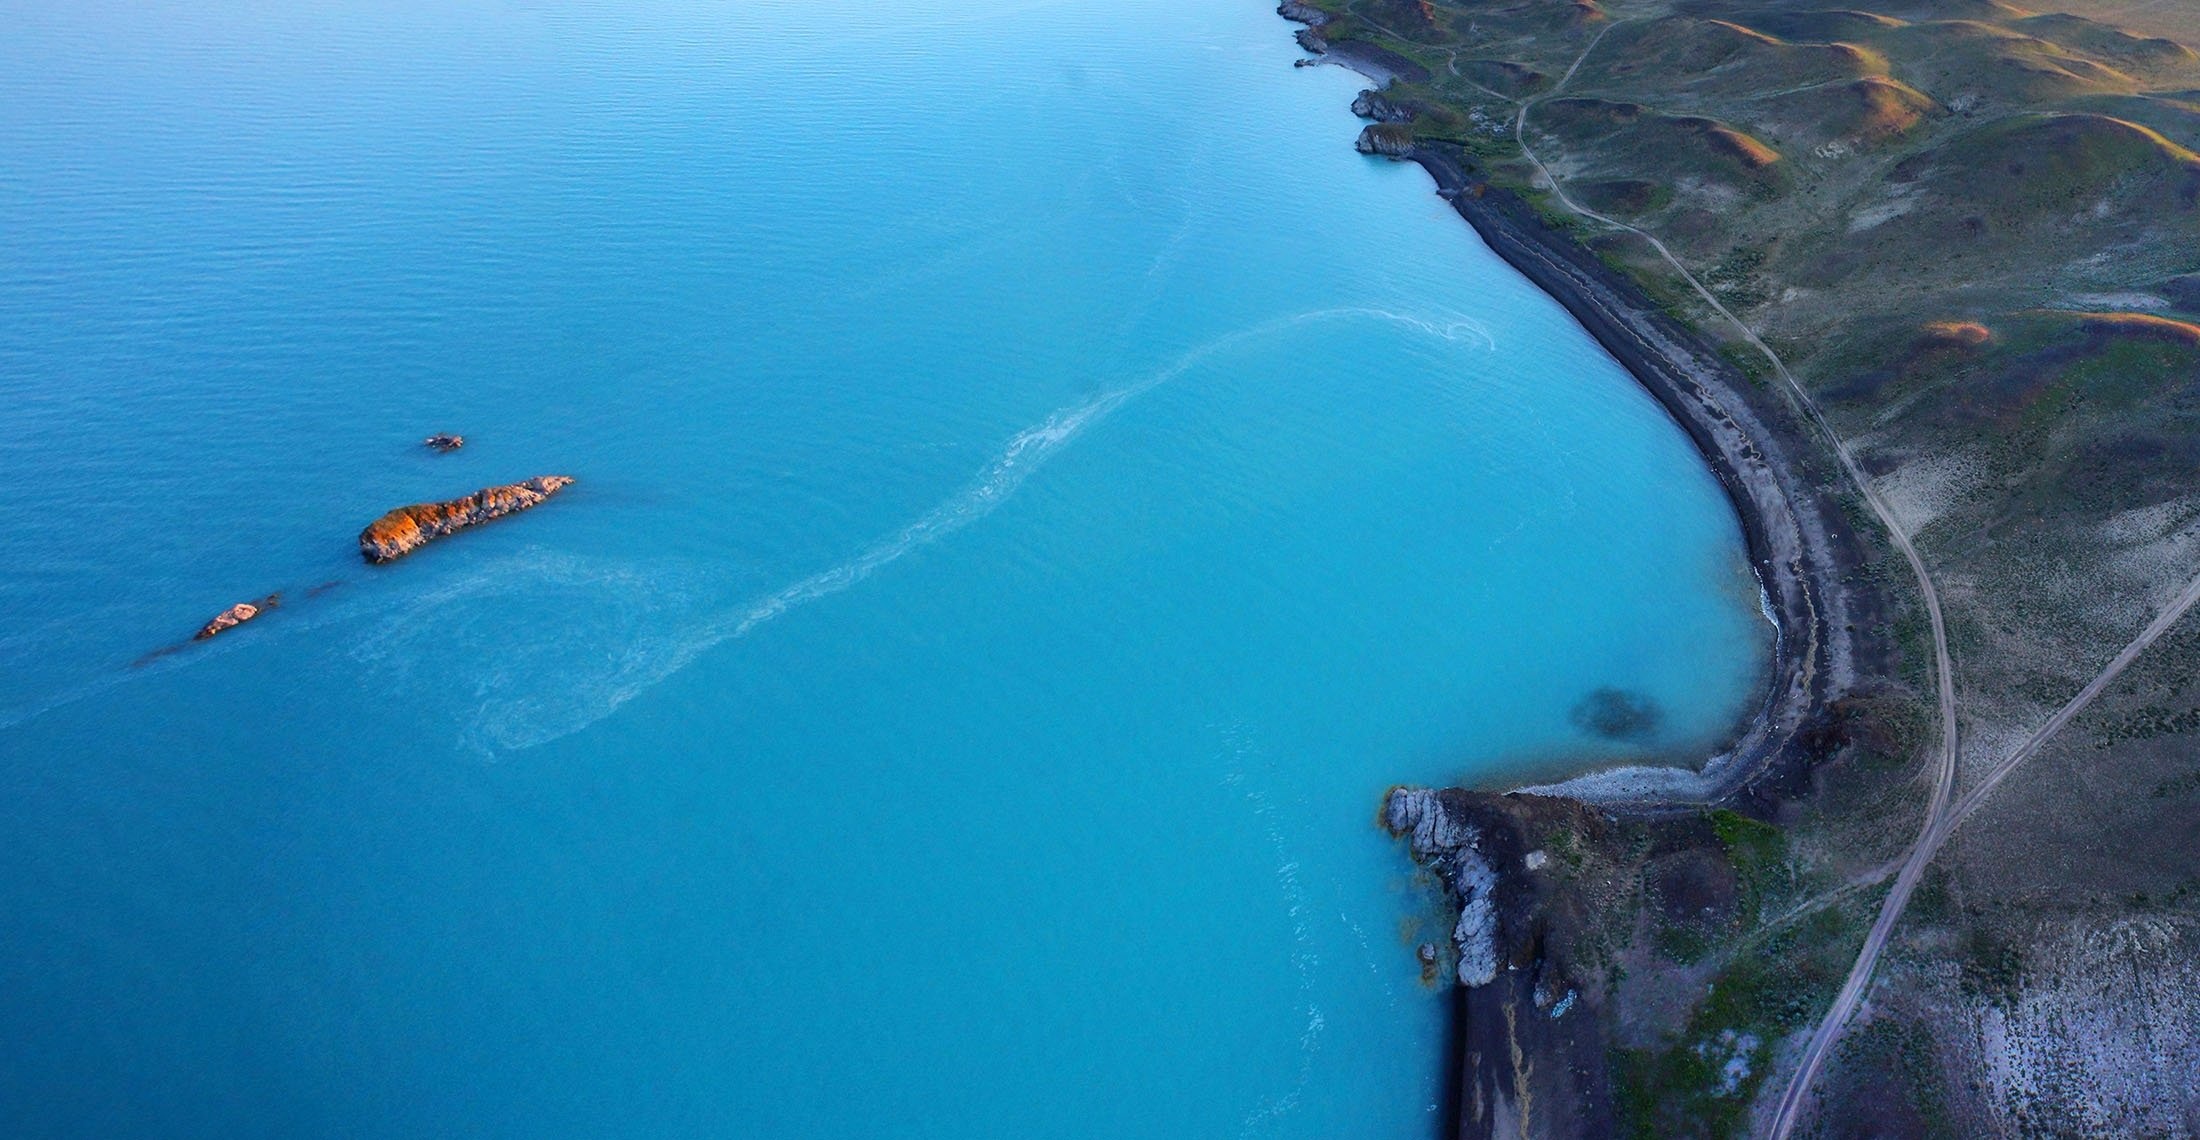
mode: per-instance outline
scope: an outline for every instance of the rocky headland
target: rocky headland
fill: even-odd
[[[1586,944],[1596,925],[1586,920],[1594,900],[1556,894],[1540,871],[1551,865],[1551,853],[1537,846],[1552,830],[1582,836],[1564,850],[1565,858],[1579,860],[1582,845],[1609,846],[1610,824],[1601,813],[1575,800],[1538,797],[1495,797],[1454,789],[1400,789],[1392,791],[1383,809],[1386,828],[1407,839],[1413,856],[1449,884],[1460,906],[1448,951],[1438,951],[1454,976],[1457,1136],[1600,1135],[1612,1131],[1611,1096],[1605,1058],[1611,1042],[1596,947]]]
[[[1331,43],[1321,31],[1331,22],[1330,16],[1320,9],[1294,0],[1285,0],[1276,11],[1285,18],[1306,25],[1295,36],[1302,49],[1314,54],[1315,59],[1299,61],[1300,66],[1328,62],[1348,67],[1381,83],[1387,83],[1396,78],[1416,83],[1427,80],[1431,75],[1426,68],[1402,55],[1360,40]]]
[[[367,526],[359,536],[360,553],[369,563],[385,563],[400,558],[435,540],[472,526],[537,506],[576,481],[570,476],[547,474],[518,483],[490,487],[460,498],[441,502],[409,505],[391,510]]]

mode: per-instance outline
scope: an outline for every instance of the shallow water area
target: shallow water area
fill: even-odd
[[[14,505],[0,555],[0,1131],[12,1135],[1426,1136],[1438,1098],[1440,997],[1417,979],[1430,902],[1373,818],[1385,787],[1706,751],[1760,695],[1768,638],[1731,509],[1679,430],[1563,313],[1484,250],[1417,171],[1353,154],[1352,74],[1308,67],[1264,2],[764,2],[700,11],[678,5],[88,5],[21,13],[0,63],[0,498]],[[551,472],[580,479],[551,503],[370,569],[352,540],[383,509]],[[132,666],[235,602],[283,590],[284,605],[241,629]],[[418,445],[437,430],[468,437],[448,456]]]

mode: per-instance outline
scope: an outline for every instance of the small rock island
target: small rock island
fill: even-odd
[[[427,436],[422,442],[424,447],[437,452],[446,453],[458,450],[464,446],[465,442],[463,435],[439,432]]]
[[[256,603],[239,603],[212,618],[194,634],[193,640],[207,640],[258,617],[267,610],[274,608],[280,603],[281,594],[270,594]]]
[[[534,507],[575,481],[571,476],[547,474],[518,483],[490,487],[461,498],[448,501],[405,506],[387,512],[364,529],[359,539],[362,556],[370,563],[387,563],[460,529]]]

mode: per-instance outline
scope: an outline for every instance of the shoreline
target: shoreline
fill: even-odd
[[[1816,757],[1808,739],[1828,720],[1829,707],[1865,676],[1855,633],[1880,604],[1851,581],[1868,558],[1843,520],[1842,504],[1822,489],[1836,481],[1812,477],[1811,462],[1825,461],[1795,410],[1728,361],[1705,336],[1663,311],[1638,287],[1569,235],[1548,225],[1523,198],[1476,176],[1471,160],[1454,148],[1419,143],[1385,157],[1416,163],[1492,252],[1556,302],[1668,413],[1715,475],[1734,509],[1767,614],[1776,628],[1769,679],[1723,748],[1699,769],[1629,764],[1508,790],[1513,793],[1574,799],[1625,815],[1665,816],[1745,799],[1762,809],[1783,798],[1775,788],[1803,775]],[[1399,73],[1388,53],[1371,45],[1327,44],[1316,24],[1301,31],[1300,42],[1321,61],[1350,68],[1383,88]],[[1287,19],[1297,18],[1288,2],[1277,9]]]
[[[1642,291],[1569,235],[1552,228],[1518,195],[1477,178],[1463,156],[1418,144],[1402,157],[1429,172],[1440,193],[1500,258],[1562,306],[1672,418],[1719,481],[1735,511],[1764,605],[1777,630],[1763,698],[1742,719],[1725,750],[1708,758],[1700,770],[1642,765],[1620,766],[1517,789],[1521,793],[1570,798],[1629,813],[1660,814],[1728,802],[1766,781],[1797,772],[1815,758],[1803,740],[1837,698],[1855,687],[1860,674],[1854,629],[1858,612],[1872,605],[1848,580],[1865,558],[1839,520],[1842,506],[1820,489],[1827,481],[1811,478],[1812,442],[1792,409],[1751,380],[1698,333],[1657,307]]]
[[[1751,379],[1704,334],[1663,310],[1636,283],[1544,218],[1520,195],[1489,183],[1459,147],[1376,137],[1363,130],[1358,150],[1418,165],[1493,253],[1559,304],[1670,416],[1717,478],[1734,510],[1776,639],[1762,697],[1737,722],[1728,745],[1696,769],[1642,765],[1613,767],[1511,790],[1393,788],[1382,808],[1385,828],[1408,839],[1413,860],[1434,872],[1458,910],[1450,941],[1455,971],[1444,1043],[1441,1135],[1463,1139],[1514,1135],[1613,1136],[1620,1125],[1609,1068],[1617,1015],[1600,1000],[1574,1001],[1592,987],[1570,946],[1593,919],[1584,899],[1535,871],[1533,835],[1579,835],[1592,848],[1612,845],[1625,819],[1683,834],[1707,829],[1698,816],[1718,806],[1776,819],[1783,804],[1808,790],[1813,769],[1842,746],[1838,702],[1887,669],[1893,648],[1858,632],[1885,629],[1885,600],[1860,572],[1870,561],[1832,487],[1842,486],[1831,454],[1784,395]],[[1277,14],[1307,23],[1299,45],[1388,87],[1396,71],[1379,46],[1336,52],[1319,33],[1327,15],[1287,0]]]

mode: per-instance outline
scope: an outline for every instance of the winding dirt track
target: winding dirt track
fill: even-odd
[[[1785,1140],[1795,1123],[1811,1082],[1855,1006],[1894,925],[1933,856],[1960,824],[1979,808],[2001,781],[2063,728],[2200,600],[2200,579],[2194,579],[2162,613],[2062,707],[2000,761],[1944,817],[1935,821],[1904,865],[1840,995],[1812,1039],[1803,1064],[1784,1095],[1769,1134],[1775,1140]]]
[[[1732,325],[1770,364],[1808,417],[1830,443],[1843,469],[1903,555],[1918,582],[1931,625],[1941,737],[1932,787],[1918,837],[1902,860],[1895,881],[1840,991],[1810,1038],[1800,1062],[1782,1096],[1767,1133],[1774,1140],[1788,1140],[1818,1074],[1858,1004],[1890,935],[1933,857],[1960,824],[1978,809],[1998,785],[2070,722],[2200,600],[2200,577],[2191,581],[2153,621],[2074,696],[1996,764],[1960,801],[1952,802],[1958,767],[1959,742],[1951,661],[1941,603],[1933,581],[1911,539],[1816,404],[1780,358],[1747,324],[1725,307],[1658,237],[1575,203],[1524,137],[1529,110],[1563,90],[1607,35],[1629,21],[1607,24],[1546,94],[1518,103],[1514,132],[1516,143],[1563,205],[1578,215],[1633,234],[1648,242],[1710,308]],[[1449,70],[1458,75],[1455,52]]]
[[[1942,737],[1932,787],[1919,832],[1857,960],[1828,1013],[1810,1039],[1797,1070],[1783,1094],[1768,1134],[1775,1140],[1787,1140],[1812,1085],[1869,980],[1880,951],[1930,859],[1961,814],[1949,811],[1957,773],[1958,737],[1952,668],[1941,603],[1934,583],[1910,537],[1814,401],[1774,351],[1749,326],[1724,306],[1656,236],[1576,204],[1524,139],[1528,112],[1535,104],[1561,92],[1604,37],[1627,21],[1607,25],[1547,94],[1521,104],[1515,120],[1515,141],[1561,202],[1576,214],[1639,236],[1656,249],[1697,294],[1769,362],[1807,416],[1830,443],[1842,467],[1912,569],[1930,620]],[[2030,741],[1995,769],[2003,774],[2038,746]],[[2107,672],[2081,694],[2087,701],[2114,676]],[[2042,741],[2069,718],[2060,712],[2037,737]],[[2146,645],[2134,643],[2112,668],[2118,671]],[[2184,608],[2200,597],[2200,581],[2188,590]],[[2149,644],[2161,631],[2150,626]],[[2165,630],[2174,616],[2158,624]],[[2065,710],[2073,716],[2080,704]]]
[[[2029,758],[2049,739],[2065,726],[2200,600],[2200,578],[2196,578],[2183,589],[2163,612],[2068,702],[2007,756],[1997,763],[1976,786],[1964,795],[1943,825],[1940,839],[1944,839],[1974,811],[2012,770]]]

